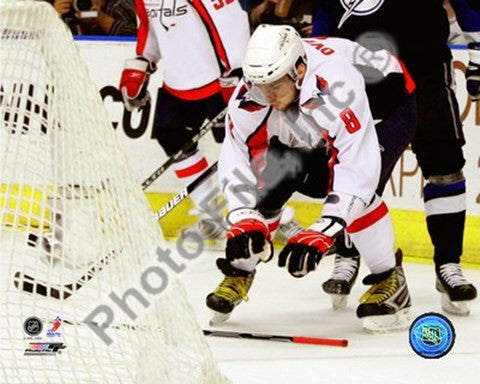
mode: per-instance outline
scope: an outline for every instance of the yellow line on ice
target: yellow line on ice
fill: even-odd
[[[402,248],[406,260],[421,263],[433,263],[433,248],[427,230],[425,220],[425,212],[415,211],[392,209],[391,211],[395,229],[397,247]],[[480,216],[467,216],[462,263],[465,267],[480,269]],[[161,227],[165,237],[171,239],[177,237],[181,228],[194,223],[196,218],[188,215],[188,211],[194,207],[188,198],[161,221]],[[308,202],[288,202],[291,206],[295,208],[296,212],[295,216],[301,225],[308,226],[320,215],[322,205]],[[160,209],[175,194],[159,193],[145,193],[154,211]]]

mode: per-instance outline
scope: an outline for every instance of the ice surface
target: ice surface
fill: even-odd
[[[367,383],[398,384],[436,383],[469,384],[478,382],[480,374],[480,299],[472,303],[470,316],[465,318],[448,315],[456,330],[455,345],[448,355],[438,360],[421,358],[412,351],[408,341],[408,332],[385,335],[368,335],[362,330],[361,321],[356,318],[355,311],[360,296],[366,289],[360,281],[368,272],[363,264],[346,309],[336,312],[331,309],[329,297],[322,290],[321,283],[328,278],[333,267],[333,256],[322,260],[318,270],[301,279],[292,278],[284,269],[277,268],[274,260],[268,264],[261,264],[250,292],[250,300],[237,307],[227,323],[213,328],[208,326],[211,311],[204,305],[206,295],[215,288],[222,278],[221,272],[216,269],[215,260],[222,254],[217,252],[205,252],[194,261],[189,263],[187,269],[181,276],[197,314],[199,322],[204,329],[216,329],[246,332],[349,339],[349,346],[345,348],[265,341],[209,337],[209,342],[224,372],[234,384],[278,383]],[[433,265],[404,263],[413,303],[411,311],[414,317],[426,312],[442,312],[440,305],[440,296],[434,288],[435,278]],[[480,289],[480,270],[465,270],[466,277]]]

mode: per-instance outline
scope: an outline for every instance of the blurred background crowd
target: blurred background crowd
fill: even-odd
[[[137,30],[137,23],[135,11],[135,0],[43,0],[50,2],[74,35],[123,36],[136,36]],[[312,26],[316,11],[316,2],[312,0],[291,0],[292,4],[287,12],[280,17],[275,15],[275,6],[281,0],[240,0],[244,9],[248,10],[252,31],[259,23],[280,24],[286,23],[292,25],[305,37],[312,36]],[[448,0],[444,1],[451,25],[450,43],[464,43],[461,30],[456,21],[455,14]]]

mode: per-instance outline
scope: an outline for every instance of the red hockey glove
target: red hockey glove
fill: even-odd
[[[469,43],[468,46],[469,56],[469,60],[468,67],[466,73],[466,78],[467,90],[469,94],[472,101],[480,101],[480,42],[476,42],[474,43]]]
[[[279,255],[278,267],[287,267],[288,272],[295,277],[302,277],[310,272],[315,270],[323,256],[333,251],[335,237],[345,229],[345,223],[341,218],[325,217],[319,221],[290,239]]]
[[[156,69],[156,65],[150,62],[146,59],[142,57],[136,57],[138,58],[126,60],[124,69],[122,73],[119,88],[123,98],[125,107],[130,112],[136,109],[141,109],[150,99],[150,95],[147,89],[148,85],[149,77]]]
[[[270,235],[268,226],[261,214],[253,209],[247,208],[241,208],[230,212],[227,217],[227,221],[232,225],[227,233],[226,257],[234,267],[246,270],[253,270],[260,261],[268,262],[273,256],[273,246],[269,238]]]

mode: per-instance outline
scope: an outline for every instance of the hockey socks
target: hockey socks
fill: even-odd
[[[173,164],[173,168],[178,179],[179,179],[183,186],[187,186],[201,175],[208,167],[208,163],[202,152],[197,151],[190,156]],[[212,201],[216,196],[213,178],[209,178],[196,187],[195,190],[190,193],[190,197],[196,206],[201,212],[205,211],[205,207],[212,207]]]
[[[457,181],[440,185],[429,182],[424,188],[424,200],[427,217],[427,227],[434,246],[434,260],[436,265],[441,265],[445,263],[459,263],[462,252],[464,229],[465,225],[466,207],[465,181],[462,174],[462,180]]]

